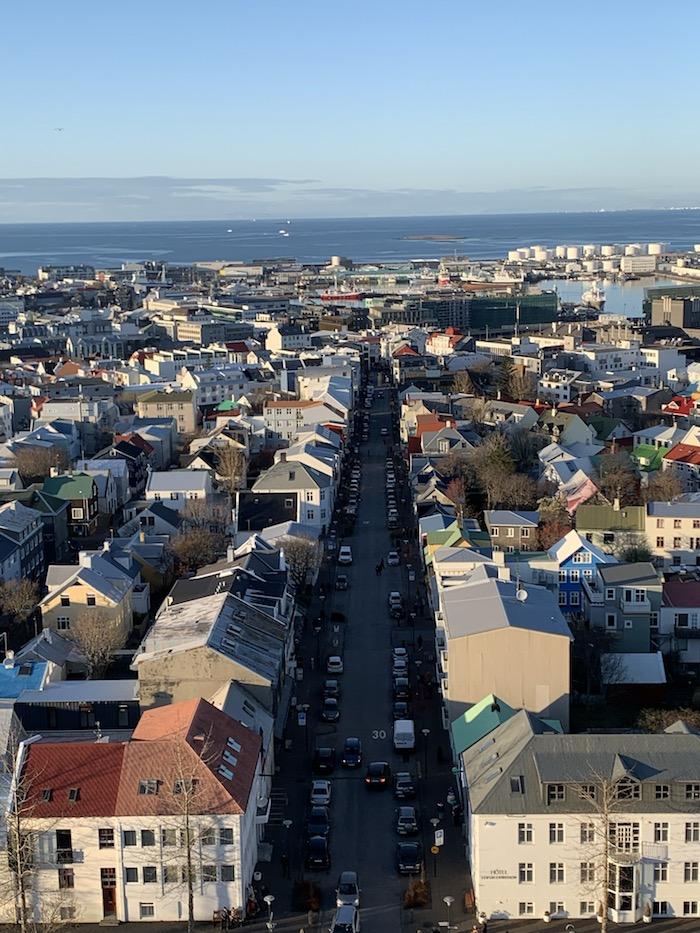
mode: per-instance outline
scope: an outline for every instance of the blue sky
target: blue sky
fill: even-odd
[[[700,13],[698,0],[678,0],[665,9],[647,0],[591,0],[577,5],[547,0],[438,0],[432,4],[403,0],[324,0],[205,0],[201,3],[154,0],[39,2],[7,5],[3,17],[4,48],[0,68],[3,91],[3,128],[0,149],[0,217],[1,221],[208,218],[276,215],[325,216],[700,205],[697,39]]]

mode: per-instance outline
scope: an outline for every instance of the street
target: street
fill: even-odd
[[[333,914],[335,884],[340,871],[356,871],[360,877],[362,929],[368,933],[385,933],[413,920],[402,904],[409,879],[396,874],[395,849],[399,838],[394,829],[396,802],[390,786],[385,790],[368,790],[364,784],[365,767],[371,761],[388,761],[393,772],[409,769],[420,781],[416,805],[421,809],[427,878],[432,882],[434,912],[427,916],[443,919],[441,878],[448,873],[455,878],[453,924],[461,912],[465,885],[461,829],[445,829],[450,844],[440,851],[440,876],[436,875],[438,859],[430,854],[437,799],[444,800],[450,779],[447,734],[441,731],[438,696],[434,688],[416,693],[418,673],[433,673],[432,625],[420,616],[415,627],[390,619],[387,595],[394,590],[402,592],[406,605],[413,607],[421,577],[409,583],[404,554],[398,567],[386,566],[392,544],[386,520],[385,489],[385,463],[388,439],[380,435],[381,427],[390,428],[389,391],[377,391],[371,412],[369,442],[361,445],[362,478],[359,511],[354,533],[338,542],[352,546],[353,565],[337,568],[334,554],[321,577],[327,595],[312,605],[312,619],[318,610],[326,620],[316,635],[309,624],[299,652],[304,662],[304,678],[297,691],[296,705],[309,704],[306,728],[298,725],[296,713],[292,710],[286,734],[292,745],[278,760],[279,774],[274,786],[274,815],[266,837],[273,843],[272,862],[261,866],[263,881],[275,897],[274,917],[278,930],[308,929],[306,916],[293,901],[293,883],[303,878],[315,880],[322,892],[321,929],[328,929]],[[331,843],[332,869],[328,872],[303,872],[304,823],[312,774],[310,761],[315,747],[332,746],[340,757],[345,737],[360,737],[364,759],[360,769],[348,770],[337,766],[332,776]],[[416,720],[416,750],[406,762],[393,751],[392,684],[391,664],[392,646],[405,645],[411,650],[410,675],[413,715]],[[327,656],[341,654],[345,672],[337,677],[341,686],[339,723],[320,722],[323,680]],[[413,538],[407,488],[398,481],[398,498],[407,494],[400,525],[406,539]],[[349,575],[349,589],[335,591],[334,578],[339,569]],[[343,612],[346,622],[331,622],[331,612]],[[376,566],[383,557],[386,568],[377,576]],[[280,863],[289,859],[289,879]],[[419,559],[413,550],[411,560],[416,569]],[[414,634],[420,649],[411,648]]]

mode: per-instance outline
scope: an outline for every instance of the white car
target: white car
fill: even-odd
[[[340,547],[337,563],[341,565],[351,565],[353,561],[352,551],[350,546],[345,545]]]
[[[358,910],[353,906],[346,905],[337,909],[331,925],[329,929],[331,933],[359,933],[360,929],[360,915]]]
[[[326,670],[328,674],[342,674],[344,671],[344,664],[342,658],[336,655],[327,657]]]
[[[331,801],[331,785],[329,780],[318,779],[312,782],[310,794],[310,804],[313,806],[328,806]]]
[[[399,555],[397,551],[390,551],[387,558],[387,566],[400,566],[400,559]]]

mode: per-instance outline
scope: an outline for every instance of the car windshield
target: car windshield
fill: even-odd
[[[340,894],[349,895],[356,894],[357,885],[353,882],[341,882],[338,890]]]

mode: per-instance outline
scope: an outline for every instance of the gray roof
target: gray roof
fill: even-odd
[[[209,488],[211,477],[208,470],[195,470],[186,469],[182,470],[156,471],[150,473],[148,478],[147,487],[148,491],[168,491],[174,490],[187,491],[205,491]]]
[[[486,523],[490,526],[517,526],[528,527],[537,526],[539,519],[539,511],[533,511],[491,510],[484,513]]]
[[[609,586],[620,585],[663,585],[658,572],[650,562],[640,561],[641,562],[602,565],[598,568],[600,576],[604,583]]]
[[[68,680],[52,683],[39,690],[29,689],[21,691],[16,703],[35,704],[98,702],[121,702],[138,701],[138,679],[120,679],[118,680]]]
[[[648,516],[664,517],[689,518],[700,518],[700,502],[690,501],[675,501],[671,502],[657,501],[647,503]]]
[[[700,735],[674,731],[657,734],[583,734],[567,735],[548,731],[547,724],[524,711],[520,712],[489,734],[488,740],[467,750],[463,756],[471,808],[482,813],[595,813],[595,803],[580,797],[580,784],[595,784],[627,778],[641,782],[641,799],[614,801],[615,809],[621,812],[698,812],[697,800],[685,800],[685,783],[697,782],[700,771]],[[548,803],[545,784],[565,784],[565,800]],[[655,798],[656,783],[672,785],[670,799],[660,801]],[[511,790],[511,777],[521,778],[522,792]]]
[[[252,488],[253,491],[263,491],[268,490],[275,491],[281,489],[300,490],[315,487],[329,487],[332,483],[332,477],[298,461],[285,462],[281,461],[274,464],[256,480]]]

